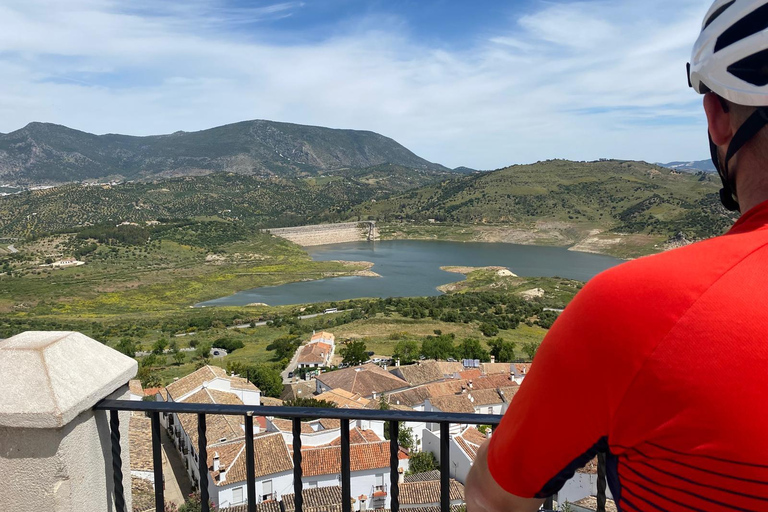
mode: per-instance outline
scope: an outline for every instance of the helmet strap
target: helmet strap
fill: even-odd
[[[760,107],[744,122],[733,137],[729,146],[723,163],[721,165],[716,145],[713,141],[709,133],[710,148],[712,159],[723,184],[723,187],[720,192],[720,198],[724,207],[730,211],[734,211],[739,210],[739,206],[734,179],[729,169],[730,160],[735,156],[738,151],[761,131],[768,123],[768,108]]]

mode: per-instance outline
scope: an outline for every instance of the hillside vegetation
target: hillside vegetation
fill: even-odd
[[[606,161],[585,163],[556,160],[529,165],[514,166],[495,172],[461,177],[409,191],[382,201],[364,203],[354,210],[357,214],[391,222],[407,221],[419,223],[431,222],[487,227],[507,227],[542,235],[529,240],[518,241],[564,245],[576,244],[590,237],[617,240],[616,235],[639,235],[626,240],[641,245],[636,249],[641,253],[655,252],[653,248],[643,245],[642,238],[650,245],[677,239],[696,240],[721,234],[731,225],[735,217],[720,206],[717,194],[719,186],[711,175],[680,173],[644,162]],[[418,238],[412,226],[389,227],[389,236],[408,235]],[[441,229],[434,226],[424,228],[422,234]]]
[[[178,132],[168,135],[138,137],[114,134],[96,135],[49,123],[31,123],[22,129],[6,134],[0,134],[0,180],[6,183],[27,184],[58,183],[109,178],[138,179],[160,176],[200,175],[218,171],[224,171],[265,176],[295,176],[314,175],[329,170],[369,167],[389,163],[427,171],[448,171],[448,169],[420,158],[394,140],[370,131],[341,130],[260,120],[232,124],[196,132]]]

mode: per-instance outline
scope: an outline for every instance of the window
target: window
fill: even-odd
[[[377,474],[375,478],[376,478],[376,485],[375,490],[378,491],[383,491],[384,485],[384,474]]]
[[[318,482],[316,481],[312,482],[308,482],[308,489],[316,489],[318,486]]]
[[[232,503],[235,504],[239,504],[243,503],[244,499],[243,498],[243,487],[233,488],[233,494]]]
[[[265,480],[262,485],[262,492],[261,501],[272,500],[273,489],[272,480]]]
[[[493,407],[488,407],[487,414],[493,414]]]

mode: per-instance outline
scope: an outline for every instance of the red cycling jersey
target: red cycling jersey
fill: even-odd
[[[665,253],[632,261],[604,272],[589,282],[560,316],[542,343],[531,369],[491,441],[488,454],[489,470],[499,485],[516,496],[542,498],[556,493],[570,477],[599,451],[608,452],[608,481],[620,511],[765,511],[768,506],[768,370],[768,201],[747,212],[726,235]]]

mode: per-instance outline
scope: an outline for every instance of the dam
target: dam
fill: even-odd
[[[363,221],[343,223],[312,225],[287,228],[277,228],[268,230],[271,234],[288,240],[304,247],[341,243],[363,241],[374,241],[379,240],[379,234],[375,221]]]

